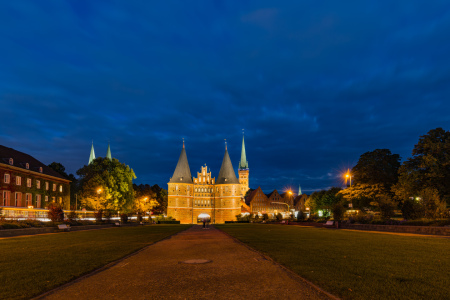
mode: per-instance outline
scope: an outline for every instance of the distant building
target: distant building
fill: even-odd
[[[212,175],[210,170],[206,165],[201,167],[201,172],[197,172],[197,177],[192,178],[184,144],[175,170],[168,184],[168,204],[167,215],[172,217],[184,224],[194,224],[206,219],[214,223],[223,223],[226,221],[236,220],[236,215],[241,214],[241,199],[248,189],[248,163],[245,156],[244,139],[242,145],[241,160],[239,167],[239,175],[240,179],[237,178],[234,170],[226,147],[222,163],[217,180]]]
[[[70,209],[70,181],[60,174],[31,156],[16,150],[0,145],[0,207],[4,208],[4,216],[16,218],[30,218],[41,217],[40,213],[52,202],[60,203],[66,210]]]
[[[248,197],[247,202],[250,209],[251,213],[256,214],[263,214],[265,213],[270,214],[285,213],[295,211],[304,210],[304,203],[307,198],[307,195],[300,195],[296,196],[290,192],[286,192],[280,195],[277,190],[276,190],[266,195],[259,186],[256,190],[252,191]]]

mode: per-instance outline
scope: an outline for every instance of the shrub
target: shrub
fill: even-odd
[[[279,213],[276,215],[276,219],[277,221],[281,221],[283,218],[281,213]]]
[[[262,219],[265,221],[269,219],[269,217],[267,213],[265,213],[262,215]]]
[[[336,221],[341,221],[344,215],[345,211],[345,208],[341,203],[337,203],[332,206],[333,219]]]
[[[109,223],[113,214],[114,214],[114,211],[110,209],[105,209],[103,212],[103,217],[104,217],[106,222]]]
[[[103,209],[99,209],[98,211],[94,212],[94,215],[97,223],[101,223],[102,222],[103,214]]]
[[[299,212],[298,210],[297,217],[297,221],[301,221],[305,220],[305,214],[300,210]]]
[[[395,214],[394,209],[395,211],[395,203],[387,196],[381,196],[378,202],[382,219],[384,220],[388,220],[392,218]]]
[[[61,205],[53,202],[48,205],[48,217],[53,223],[58,222],[63,222],[64,220],[64,213]]]
[[[75,211],[71,211],[68,215],[67,213],[67,218],[69,222],[73,222],[75,219],[76,221],[77,215]]]
[[[123,223],[127,223],[128,221],[128,215],[126,214],[121,214],[120,216],[122,224]]]

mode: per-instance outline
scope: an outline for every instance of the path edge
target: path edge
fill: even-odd
[[[185,229],[174,234],[157,241],[137,250],[123,257],[109,263],[101,267],[81,276],[59,286],[55,288],[31,298],[31,300],[36,300],[43,299],[48,296],[59,291],[64,288],[74,284],[84,279],[88,278],[101,272],[111,268],[116,265],[120,263],[124,260],[129,258],[139,253],[156,244],[171,238],[191,228],[192,226]]]
[[[341,300],[340,298],[324,290],[315,284],[308,280],[302,277],[298,274],[293,271],[280,263],[277,262],[269,256],[246,244],[235,237],[220,229],[214,226],[214,228],[220,231],[230,238],[235,242],[258,254],[264,258],[265,259],[271,262],[288,274],[288,276],[292,278],[297,281],[300,281],[307,284],[319,292],[334,300]]]

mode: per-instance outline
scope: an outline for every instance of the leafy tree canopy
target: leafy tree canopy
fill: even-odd
[[[392,154],[389,149],[376,149],[376,150],[362,154],[360,157],[358,162],[352,170],[354,183],[359,184],[382,184],[389,187],[398,182],[398,170],[400,166],[400,156],[397,154]]]
[[[90,164],[83,167],[76,172],[80,179],[80,197],[84,206],[90,209],[100,209],[98,208],[126,211],[131,210],[133,205],[134,195],[132,180],[136,178],[134,171],[128,166],[120,162],[114,158],[111,160],[101,157],[96,159]]]
[[[426,135],[420,137],[418,144],[414,148],[412,152],[412,157],[403,163],[399,170],[399,182],[395,185],[393,189],[398,197],[403,200],[416,196],[419,192],[425,188],[431,188],[436,190],[440,198],[445,200],[450,205],[450,132],[441,128],[437,128],[429,131]]]
[[[53,168],[52,169],[66,178],[69,178],[69,175],[65,172],[65,168],[61,163],[53,162],[47,167]],[[72,173],[71,175],[73,176]]]

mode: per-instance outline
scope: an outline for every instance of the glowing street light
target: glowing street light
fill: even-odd
[[[352,176],[348,168],[346,175],[345,173],[346,183],[347,183],[348,178],[350,181],[350,186],[351,188],[351,184]]]

